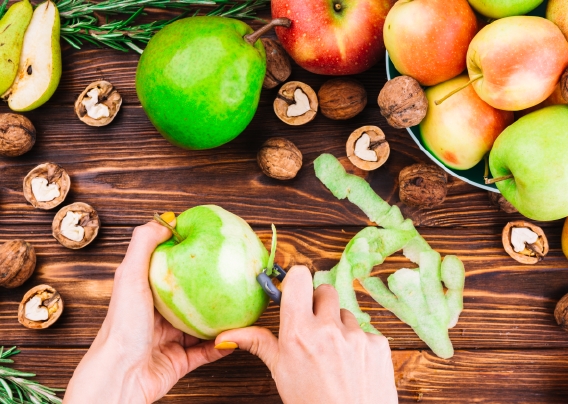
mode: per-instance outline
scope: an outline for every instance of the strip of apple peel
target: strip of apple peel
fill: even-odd
[[[276,229],[274,224],[271,224],[272,234],[271,249],[270,254],[266,268],[266,275],[271,276],[274,270],[274,263],[276,251],[277,243],[277,236]]]
[[[374,222],[384,227],[384,229],[369,227],[358,233],[347,245],[339,263],[330,272],[322,271],[315,273],[314,283],[316,287],[323,283],[333,284],[338,291],[341,306],[352,311],[365,331],[371,332],[375,329],[370,323],[370,317],[360,309],[353,288],[353,280],[357,278],[373,299],[389,310],[404,322],[411,326],[420,338],[425,341],[438,356],[445,358],[453,357],[453,349],[447,330],[455,325],[463,308],[463,292],[465,272],[462,262],[456,256],[448,256],[440,264],[440,255],[431,248],[415,229],[412,221],[403,218],[398,207],[390,205],[379,197],[363,179],[347,173],[336,158],[328,154],[323,154],[314,161],[316,175],[333,194],[340,199],[346,198],[358,206]],[[373,267],[383,262],[385,257],[402,248],[405,256],[422,267],[413,270],[404,268],[391,275],[388,280],[390,291],[379,278],[370,276]],[[369,229],[377,231],[391,231],[382,235],[383,239],[374,239],[380,235]],[[442,281],[448,289],[444,295]]]

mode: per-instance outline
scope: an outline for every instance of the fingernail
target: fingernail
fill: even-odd
[[[225,350],[234,349],[238,348],[238,344],[237,344],[233,342],[223,342],[218,344],[213,348],[220,350]]]
[[[174,212],[166,212],[160,215],[160,216],[165,222],[169,224],[173,227],[175,227],[176,223],[176,217]]]

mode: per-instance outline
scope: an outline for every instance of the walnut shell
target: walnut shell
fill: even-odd
[[[352,132],[346,143],[346,153],[351,163],[362,170],[369,171],[376,169],[383,165],[387,160],[390,154],[390,147],[386,139],[384,132],[379,128],[375,126],[363,126]],[[366,133],[370,138],[369,150],[374,151],[377,159],[377,161],[373,161],[365,160],[356,155],[356,142]]]
[[[361,83],[356,80],[348,78],[335,78],[324,83],[318,92],[319,107],[323,115],[334,120],[345,120],[354,117],[364,110],[367,103],[367,92]]]
[[[567,103],[568,103],[568,70],[567,68],[561,77],[560,81],[560,85],[561,91],[562,96]]]
[[[30,150],[36,142],[36,132],[35,128],[29,119],[22,115],[10,113],[0,114],[0,156],[13,157],[22,155]]]
[[[100,127],[101,126],[105,126],[111,123],[117,115],[122,103],[122,98],[118,92],[110,82],[109,82],[103,80],[94,82],[87,86],[85,90],[79,96],[75,103],[75,111],[80,120],[90,126]],[[105,104],[108,108],[109,116],[95,119],[88,115],[88,111],[82,101],[86,98],[91,98],[86,94],[95,88],[99,90],[98,104]]]
[[[266,54],[266,73],[263,84],[263,88],[271,89],[279,85],[287,80],[291,74],[292,70],[289,56],[285,51],[281,44],[276,40],[268,38],[260,38],[264,46]]]
[[[97,211],[86,203],[78,202],[64,207],[55,215],[52,225],[52,235],[64,246],[71,249],[80,249],[91,243],[97,235],[100,227],[100,220]],[[61,234],[61,223],[69,211],[82,214],[82,216],[78,224],[84,228],[84,238],[80,241],[75,241],[68,238]]]
[[[541,228],[531,223],[524,221],[514,221],[508,223],[504,228],[502,234],[502,241],[505,251],[513,258],[517,261],[524,264],[535,264],[542,260],[549,250],[549,245],[546,236]],[[531,247],[527,246],[524,251],[518,253],[514,251],[511,241],[511,232],[514,227],[524,227],[528,228],[534,232],[539,236],[537,241]],[[533,248],[536,252],[532,250]]]
[[[52,209],[61,204],[69,192],[71,184],[70,178],[66,171],[60,165],[53,163],[44,163],[36,167],[29,172],[24,179],[23,184],[23,190],[24,196],[29,203],[36,208],[46,210]],[[38,201],[32,189],[32,180],[38,177],[44,177],[48,182],[48,184],[58,184],[60,195],[50,201]]]
[[[7,288],[13,288],[21,286],[26,280],[30,278],[34,271],[36,266],[36,255],[33,246],[24,240],[17,239],[4,243],[0,248],[0,286]]]
[[[378,103],[382,114],[391,126],[398,129],[406,128],[417,125],[425,118],[428,107],[428,101],[424,91],[418,82],[414,79],[408,76],[399,76],[387,82],[381,91],[378,98]]]
[[[506,200],[504,196],[500,193],[496,192],[488,191],[488,195],[490,200],[492,204],[500,210],[506,213],[517,213],[518,211],[510,202]]]
[[[568,293],[559,300],[555,308],[554,315],[557,324],[561,326],[565,331],[568,331]]]
[[[313,120],[316,115],[318,108],[318,100],[316,94],[311,87],[301,82],[295,81],[290,81],[281,87],[273,104],[276,115],[284,122],[290,125],[296,126],[305,124]],[[309,110],[300,116],[288,116],[288,107],[295,104],[294,94],[296,89],[300,89],[308,98],[309,102]]]
[[[272,178],[283,180],[293,179],[302,166],[302,155],[299,149],[290,141],[284,138],[275,137],[267,140],[262,146],[257,155],[257,161],[264,174]]]
[[[448,180],[446,172],[441,168],[435,165],[429,164],[414,164],[401,170],[399,174],[399,196],[401,201],[406,205],[419,208],[429,208],[437,206],[444,202],[447,192],[447,184]]]
[[[18,321],[24,326],[31,329],[44,329],[49,327],[55,323],[60,317],[64,308],[63,300],[58,292],[52,287],[48,285],[38,285],[27,292],[24,296],[19,306],[18,313]],[[49,318],[44,321],[35,321],[28,319],[25,315],[25,304],[35,296],[40,296],[42,300],[42,305],[47,305]]]

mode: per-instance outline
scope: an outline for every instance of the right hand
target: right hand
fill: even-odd
[[[217,337],[215,343],[231,342],[259,357],[270,369],[284,404],[313,404],[317,403],[336,404],[393,404],[398,403],[389,344],[385,337],[366,333],[361,330],[353,314],[347,310],[340,309],[338,294],[331,285],[321,285],[314,292],[310,271],[304,266],[295,266],[290,269],[282,285],[283,291],[280,313],[280,331],[278,340],[267,328],[252,327],[227,331]]]

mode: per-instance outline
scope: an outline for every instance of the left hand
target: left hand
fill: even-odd
[[[232,350],[214,350],[214,341],[203,342],[176,329],[165,320],[154,308],[152,295],[148,281],[149,265],[152,253],[158,245],[172,236],[170,230],[152,221],[135,229],[124,260],[116,271],[112,295],[107,315],[92,345],[76,369],[67,389],[64,400],[65,404],[78,403],[84,404],[93,403],[151,403],[163,397],[177,382],[180,378],[200,366],[217,360],[231,353]]]

